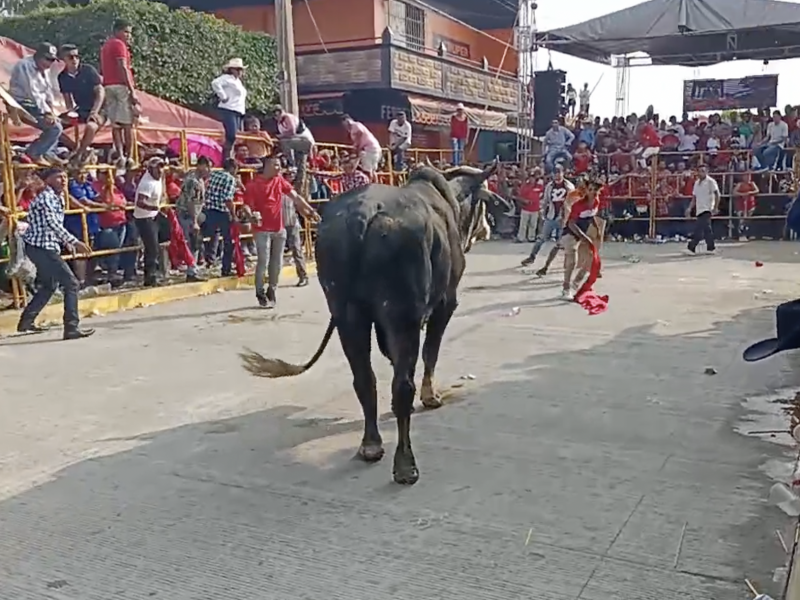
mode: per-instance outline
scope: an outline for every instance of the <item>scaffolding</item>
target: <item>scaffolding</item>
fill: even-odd
[[[516,156],[519,163],[525,167],[529,166],[532,151],[533,129],[533,76],[536,66],[536,49],[533,44],[534,36],[536,32],[535,4],[529,0],[519,0],[518,13],[514,34],[515,46],[518,58],[518,102],[516,118]]]

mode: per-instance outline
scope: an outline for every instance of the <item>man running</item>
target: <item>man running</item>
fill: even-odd
[[[590,181],[578,189],[570,193],[565,205],[565,221],[562,245],[565,253],[564,260],[564,275],[561,298],[571,300],[573,296],[573,289],[577,291],[589,272],[592,258],[591,249],[593,242],[588,233],[591,227],[596,226],[595,221],[599,208],[598,192],[601,186],[595,181]],[[578,272],[573,282],[572,275],[577,265]]]
[[[554,236],[556,241],[555,245],[551,250],[544,267],[535,273],[540,277],[545,275],[556,256],[560,247],[560,240],[562,232],[562,209],[567,195],[575,189],[574,185],[564,177],[564,171],[562,167],[556,167],[554,178],[545,188],[541,204],[539,220],[540,224],[539,233],[529,256],[521,262],[523,267],[533,265],[538,254],[545,242]]]

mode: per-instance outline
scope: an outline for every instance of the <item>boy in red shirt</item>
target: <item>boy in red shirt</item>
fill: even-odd
[[[536,237],[540,207],[541,198],[544,191],[544,182],[538,169],[533,172],[533,173],[520,188],[518,192],[518,196],[521,203],[520,222],[516,242],[518,243],[531,242]]]
[[[283,262],[283,254],[286,241],[286,226],[283,207],[285,197],[289,199],[303,216],[315,222],[319,222],[319,215],[294,189],[292,185],[281,175],[281,165],[278,157],[270,157],[264,160],[262,171],[246,185],[244,193],[244,203],[253,220],[253,236],[255,241],[257,256],[255,275],[256,298],[262,308],[274,308],[276,301],[276,291]],[[265,291],[265,273],[268,277]]]
[[[594,158],[593,154],[585,142],[581,142],[573,156],[573,168],[575,176],[588,172]]]
[[[118,166],[125,167],[126,159],[131,157],[134,143],[132,131],[133,125],[140,113],[140,104],[135,95],[135,87],[129,45],[132,33],[132,25],[126,19],[117,19],[114,23],[112,36],[103,44],[100,54],[100,68],[105,89],[105,99],[103,110],[111,123],[114,148],[118,155]]]
[[[453,153],[453,165],[458,166],[463,162],[465,146],[469,131],[469,122],[463,104],[459,103],[456,107],[456,112],[451,118],[450,127],[450,131]]]

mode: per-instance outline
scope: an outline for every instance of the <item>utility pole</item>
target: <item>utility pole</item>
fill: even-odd
[[[299,115],[299,104],[297,84],[292,5],[292,0],[275,0],[276,30],[277,53],[279,73],[279,96],[282,107],[288,112],[295,115]]]

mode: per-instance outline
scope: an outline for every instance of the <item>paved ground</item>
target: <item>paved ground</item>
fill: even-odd
[[[338,343],[333,343],[314,371],[293,380],[258,380],[243,372],[236,354],[244,345],[300,361],[312,354],[327,320],[318,287],[282,290],[279,313],[253,311],[251,293],[234,292],[92,319],[98,335],[79,343],[51,343],[57,336],[0,341],[0,597],[4,599],[343,600],[420,599],[653,600],[749,598],[744,577],[769,592],[771,572],[783,562],[773,531],[789,521],[766,503],[769,465],[786,458],[786,448],[734,432],[746,416],[745,398],[800,383],[790,372],[792,356],[747,366],[739,358],[744,345],[772,332],[772,306],[795,293],[800,246],[782,244],[727,247],[719,257],[680,258],[677,246],[610,246],[601,290],[611,295],[610,312],[596,318],[557,300],[557,279],[533,280],[516,270],[518,246],[489,242],[472,252],[460,308],[446,339],[439,374],[452,395],[444,408],[414,416],[412,433],[422,478],[412,489],[390,484],[395,424],[382,422],[389,458],[372,467],[350,461],[361,435],[360,413]],[[388,366],[377,359],[382,409],[388,410]]]

